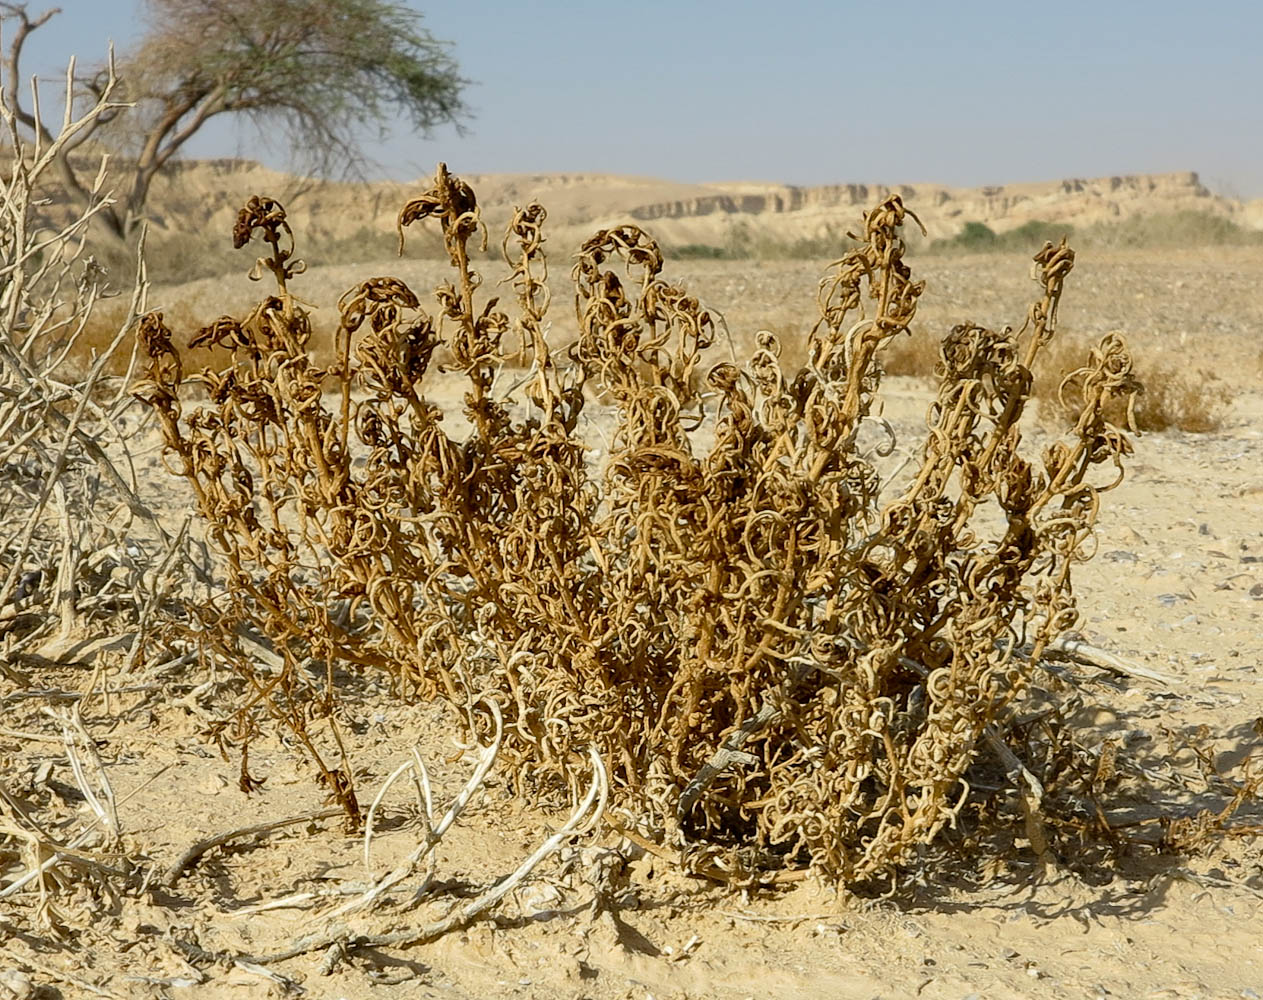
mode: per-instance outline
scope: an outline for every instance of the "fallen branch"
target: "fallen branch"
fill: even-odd
[[[15,953],[6,949],[3,953],[15,964],[50,977],[55,980],[69,984],[96,996],[122,1000],[122,995],[103,988],[83,978],[59,968]]]
[[[1039,876],[1049,869],[1058,870],[1059,865],[1049,846],[1049,841],[1043,819],[1043,799],[1045,792],[1043,785],[1007,745],[993,726],[988,726],[984,731],[984,739],[1000,760],[1009,779],[1019,792],[1025,829],[1030,845],[1040,864]]]
[[[595,749],[589,748],[589,756],[593,769],[592,783],[586,794],[562,828],[550,837],[513,872],[464,905],[454,909],[440,920],[414,928],[383,934],[352,934],[345,925],[339,924],[298,939],[282,951],[256,956],[239,956],[234,960],[259,965],[272,964],[315,951],[334,951],[335,956],[357,948],[406,947],[433,940],[453,930],[466,926],[497,903],[530,875],[537,865],[553,853],[567,837],[581,834],[592,828],[604,812],[609,792],[608,778],[604,765]]]
[[[332,807],[281,820],[239,828],[199,841],[186,850],[163,874],[163,884],[170,888],[182,877],[186,870],[194,866],[207,851],[240,838],[271,832],[275,830],[304,823],[327,819],[342,815],[344,811],[339,807]]]
[[[426,858],[427,870],[416,896],[420,894],[432,879],[435,863],[433,850],[467,805],[494,765],[499,754],[504,732],[502,715],[497,702],[483,698],[493,717],[495,728],[491,744],[485,749],[471,776],[437,825],[433,822],[432,799],[428,773],[417,749],[413,749],[412,758],[389,776],[368,810],[365,822],[364,851],[365,868],[372,874],[371,847],[376,811],[387,792],[396,780],[411,769],[417,782],[418,805],[425,825],[425,838],[404,861],[378,880],[368,891],[329,914],[330,919],[372,903],[381,895],[410,875],[418,861]]]
[[[677,819],[682,822],[707,787],[724,771],[735,764],[753,766],[759,763],[758,757],[740,750],[748,740],[780,716],[781,711],[769,702],[765,702],[758,712],[725,739],[720,748],[711,756],[686,787],[680,797],[677,809]]]
[[[1120,676],[1136,677],[1150,680],[1174,687],[1180,684],[1179,678],[1130,661],[1080,640],[1064,636],[1048,644],[1045,650],[1045,654],[1100,668]]]

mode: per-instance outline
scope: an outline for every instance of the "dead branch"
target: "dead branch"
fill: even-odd
[[[168,887],[173,887],[186,872],[193,867],[209,850],[240,839],[256,836],[297,825],[325,820],[342,814],[341,808],[327,808],[279,820],[237,828],[199,841],[188,848],[163,872],[162,883]]]

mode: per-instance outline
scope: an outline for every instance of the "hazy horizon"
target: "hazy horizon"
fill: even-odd
[[[644,0],[628,16],[613,18],[607,8],[543,2],[530,8],[499,2],[423,6],[425,28],[451,43],[474,113],[465,136],[446,126],[427,139],[396,128],[383,144],[366,137],[371,175],[414,180],[443,159],[459,173],[603,173],[693,182],[758,181],[811,185],[936,183],[963,187],[1192,170],[1215,192],[1245,199],[1263,197],[1263,114],[1258,101],[1263,63],[1253,50],[1263,33],[1263,4],[1210,2],[1196,9],[1171,2],[1064,3],[1059,9],[1021,8],[991,0],[963,7],[908,3],[900,17],[856,5],[783,2],[772,7],[748,2],[676,4]],[[42,104],[51,107],[70,54],[84,66],[103,60],[108,38],[123,52],[140,37],[140,0],[63,0],[61,14],[29,38],[24,72],[40,74]],[[305,167],[282,149],[259,147],[254,131],[216,120],[184,148],[186,158],[246,157],[286,171]]]

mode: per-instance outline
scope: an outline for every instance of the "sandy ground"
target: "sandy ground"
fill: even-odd
[[[1060,314],[1060,335],[1076,340],[1122,330],[1137,352],[1178,358],[1188,367],[1244,388],[1263,379],[1263,303],[1256,291],[1263,268],[1263,247],[1218,247],[1174,251],[1118,250],[1080,252],[1067,283]],[[724,316],[737,344],[748,344],[756,330],[764,328],[786,335],[804,331],[818,318],[814,297],[828,261],[668,261],[663,276],[684,286]],[[909,265],[927,285],[913,329],[920,335],[939,337],[954,324],[970,320],[987,326],[1021,325],[1031,298],[1030,261],[1010,254],[908,256]],[[293,280],[293,292],[314,307],[313,324],[319,333],[337,326],[337,297],[370,275],[394,275],[409,284],[432,312],[435,308],[428,292],[440,280],[451,280],[451,268],[439,261],[385,256],[393,247],[393,237],[384,233],[380,259],[333,265],[312,261],[312,271]],[[254,261],[249,251],[241,251],[241,274],[200,280],[179,286],[154,288],[149,305],[164,310],[177,327],[248,309],[266,289],[243,276]],[[574,246],[559,239],[547,242],[554,304],[548,316],[555,337],[564,342],[577,332],[570,275]],[[512,300],[512,287],[496,285],[509,274],[502,259],[477,260],[487,294]]]
[[[0,678],[0,754],[8,784],[68,823],[84,811],[53,723],[40,709],[79,702],[116,794],[123,837],[116,865],[154,872],[148,890],[95,907],[73,894],[58,898],[67,932],[61,941],[37,926],[32,891],[0,899],[0,997],[137,996],[217,1000],[259,996],[347,997],[746,998],[1262,997],[1263,858],[1258,839],[1229,839],[1204,856],[1184,859],[1138,851],[1110,870],[1053,871],[1040,881],[1028,851],[991,866],[991,881],[970,878],[968,865],[891,900],[858,900],[810,883],[744,894],[680,877],[650,855],[633,859],[615,911],[593,912],[586,848],[617,842],[610,834],[573,844],[485,919],[426,946],[360,952],[325,976],[317,953],[272,966],[280,981],[247,966],[205,961],[204,952],[256,953],[284,946],[368,880],[359,842],[330,821],[314,820],[215,849],[169,887],[160,875],[191,843],[226,830],[319,811],[325,804],[297,750],[275,735],[257,741],[251,767],[268,780],[250,797],[237,788],[236,761],[222,758],[205,731],[228,702],[220,680],[191,665],[149,683],[151,663],[121,677],[107,651],[89,663],[44,663],[34,689]],[[1259,369],[1263,253],[1226,251],[1179,257],[1127,254],[1083,264],[1062,311],[1067,331],[1095,334],[1122,327],[1138,351],[1149,345],[1221,377],[1207,389],[1233,398],[1221,430],[1203,436],[1169,432],[1139,439],[1127,482],[1107,498],[1099,524],[1100,552],[1078,575],[1083,635],[1091,642],[1168,675],[1170,684],[1073,667],[1086,702],[1078,717],[1086,744],[1117,738],[1126,764],[1156,773],[1155,791],[1175,810],[1219,807],[1232,792],[1231,776],[1194,781],[1196,759],[1179,744],[1203,727],[1217,768],[1229,773],[1263,737],[1263,393]],[[513,802],[495,773],[438,849],[437,882],[417,907],[394,918],[398,926],[435,919],[508,872],[565,818]],[[348,708],[361,788],[376,788],[416,745],[432,768],[439,804],[454,795],[473,768],[473,754],[452,746],[453,720],[438,706],[401,707],[371,678],[351,691]],[[744,331],[752,324],[800,328],[810,320],[816,270],[802,265],[689,264],[674,269]],[[930,284],[923,321],[1020,322],[1029,285],[1022,263],[993,257],[923,261]],[[397,791],[388,803],[373,860],[377,874],[407,854],[419,835]],[[917,440],[929,391],[914,379],[891,379],[885,409],[904,443]],[[161,469],[151,436],[138,445],[138,469],[149,495],[177,519],[190,499]],[[319,306],[366,271],[337,269],[307,277]],[[194,304],[214,294],[212,283],[199,283],[168,296]],[[1263,824],[1263,802],[1245,805],[1237,822]],[[118,694],[80,698],[103,678]]]

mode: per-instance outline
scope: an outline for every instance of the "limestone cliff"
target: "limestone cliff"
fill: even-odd
[[[899,185],[843,184],[808,187],[769,183],[685,183],[603,174],[466,175],[478,192],[486,220],[494,228],[507,219],[512,206],[538,199],[549,209],[551,232],[559,248],[580,241],[595,228],[626,221],[637,221],[666,244],[723,244],[738,225],[765,238],[786,241],[842,232],[858,224],[861,211],[896,191],[923,221],[932,238],[952,236],[970,221],[982,222],[999,233],[1035,219],[1079,226],[1137,216],[1193,210],[1217,214],[1249,228],[1263,228],[1263,202],[1244,203],[1211,193],[1193,172],[1168,174],[1119,176],[960,189],[932,183]],[[229,232],[237,208],[254,192],[285,201],[297,232],[316,238],[350,237],[362,229],[381,232],[387,244],[401,203],[421,190],[424,182],[342,183],[310,180],[276,172],[247,160],[186,161],[156,183],[150,205],[157,228]]]

